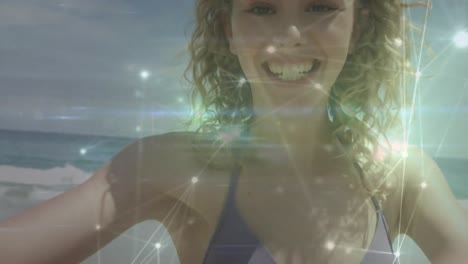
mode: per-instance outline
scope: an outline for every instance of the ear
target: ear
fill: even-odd
[[[237,55],[237,53],[235,49],[235,46],[233,42],[231,20],[230,22],[230,17],[226,16],[223,16],[222,18],[222,22],[225,36],[228,42],[229,46],[229,48],[232,54]]]

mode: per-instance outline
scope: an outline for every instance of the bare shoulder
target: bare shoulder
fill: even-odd
[[[193,176],[190,172],[194,168],[195,164],[190,158],[191,154],[190,133],[180,132],[172,132],[163,134],[150,136],[136,140],[127,146],[116,155],[112,159],[106,166],[110,170],[108,182],[121,182],[113,185],[118,186],[122,186],[124,192],[130,191],[134,188],[141,190],[139,194],[149,196],[140,198],[147,200],[153,196],[164,197],[172,203],[180,203],[179,199],[182,199],[184,190],[189,186]],[[186,207],[189,204],[181,204]]]
[[[437,164],[430,155],[418,147],[413,145],[409,145],[406,150],[405,155],[395,155],[392,159],[394,163],[396,175],[400,177],[401,185],[393,202],[393,207],[398,208],[400,215],[396,225],[399,231],[398,233],[410,236],[419,246],[430,260],[436,262],[441,256],[450,255],[454,256],[460,253],[460,245],[466,246],[468,243],[467,219],[463,210],[450,188],[443,173]]]
[[[192,184],[197,175],[196,171],[202,167],[193,156],[195,156],[192,144],[194,132],[170,132],[168,133],[146,137],[134,143],[132,148],[135,148],[133,156],[137,156],[141,161],[142,166],[147,173],[158,173],[159,183],[165,193],[174,197],[182,197],[184,190]]]
[[[216,152],[211,150],[208,143],[201,151],[196,151],[193,144],[196,136],[196,132],[171,132],[166,134],[156,135],[142,139],[142,148],[148,148],[144,152],[147,157],[143,162],[147,171],[158,171],[160,179],[160,184],[163,191],[168,197],[172,197],[180,205],[196,214],[206,222],[211,224],[211,219],[216,218],[218,209],[221,205],[228,184],[229,176],[229,170],[215,169],[211,168],[205,159],[198,156],[203,155],[208,155]]]
[[[162,180],[166,179],[169,174],[175,175],[174,169],[182,169],[183,161],[185,150],[189,148],[188,141],[188,134],[181,132],[171,132],[163,134],[150,136],[135,140],[112,158],[110,164],[116,171],[124,172],[128,175],[133,175],[140,176],[145,178],[152,177],[153,179],[157,178]],[[180,164],[177,166],[174,164]]]
[[[163,193],[165,198],[148,209],[153,212],[149,220],[157,220],[166,228],[177,251],[181,263],[200,263],[202,259],[210,238],[214,231],[213,224],[219,215],[225,193],[223,189],[228,179],[222,171],[212,170],[198,159],[192,143],[196,134],[192,132],[172,132],[143,138],[133,143],[126,148],[125,160],[139,160],[143,177],[152,179],[156,177],[158,192]],[[151,197],[155,193],[148,192]],[[149,186],[141,186],[146,189]]]
[[[385,158],[385,162],[390,165],[391,171],[386,177],[391,177],[390,182],[394,183],[390,193],[384,205],[384,212],[389,223],[390,234],[392,239],[401,234],[408,234],[407,217],[409,217],[405,209],[414,206],[409,204],[411,201],[415,201],[417,195],[426,183],[420,169],[425,160],[430,163],[425,165],[435,166],[435,162],[419,148],[413,145],[406,145],[407,146],[394,150]]]

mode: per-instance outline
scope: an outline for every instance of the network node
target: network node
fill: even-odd
[[[268,53],[272,54],[276,52],[276,48],[275,47],[270,45],[271,46],[268,46],[266,50],[267,50]]]
[[[331,241],[328,241],[326,244],[326,248],[329,250],[333,250],[335,247],[335,243]]]
[[[394,43],[397,47],[401,47],[403,43],[402,39],[400,38],[396,38],[394,39]]]
[[[146,70],[142,70],[141,72],[140,70],[140,78],[143,80],[145,80],[149,78],[150,74],[150,72]]]
[[[460,48],[464,48],[468,47],[468,33],[465,31],[459,31],[454,37],[453,41],[454,41],[456,47]]]

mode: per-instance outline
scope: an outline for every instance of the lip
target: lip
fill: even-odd
[[[269,70],[268,66],[268,62],[264,62],[261,66],[264,71],[269,78],[271,79],[273,84],[279,86],[287,87],[296,86],[304,86],[304,85],[313,83],[313,81],[317,79],[318,73],[320,71],[321,67],[321,61],[317,60],[314,60],[317,62],[317,66],[314,66],[315,69],[303,78],[298,80],[288,81],[280,79]]]

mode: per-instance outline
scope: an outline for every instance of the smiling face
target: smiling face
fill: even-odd
[[[353,31],[355,9],[353,0],[233,0],[232,11],[230,19],[231,25],[225,25],[225,33],[228,38],[231,52],[237,56],[243,71],[250,84],[255,108],[279,105],[291,99],[300,99],[295,102],[303,102],[302,106],[320,105],[326,102],[331,87],[336,80],[342,69],[353,44],[357,36]]]

